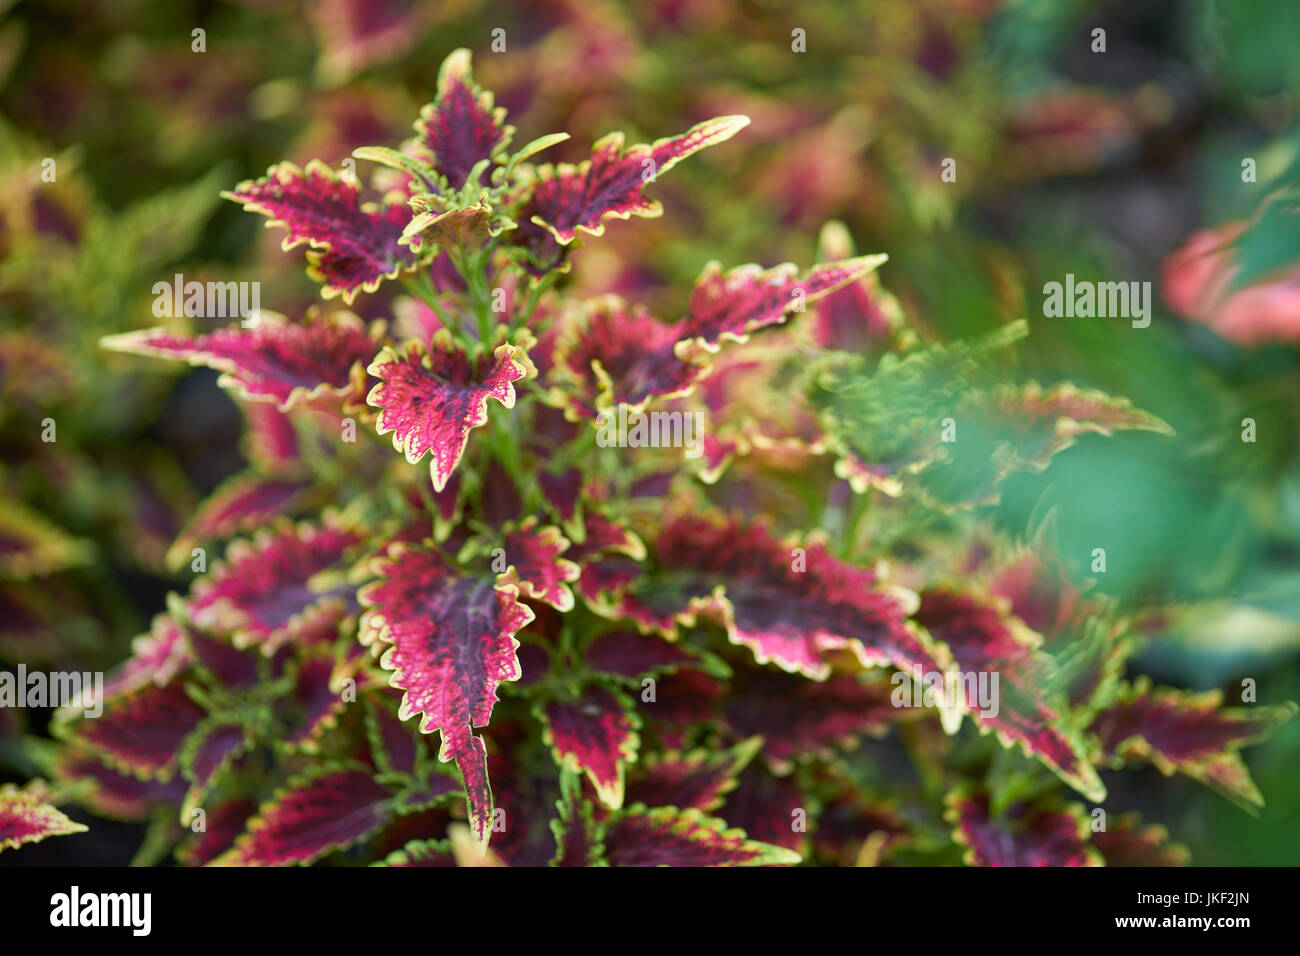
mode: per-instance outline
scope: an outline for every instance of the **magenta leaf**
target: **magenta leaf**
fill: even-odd
[[[276,402],[281,410],[331,395],[350,403],[359,402],[365,387],[364,369],[379,349],[375,340],[379,325],[370,331],[351,313],[340,313],[297,324],[264,314],[256,324],[246,329],[241,323],[197,337],[175,336],[159,328],[105,337],[100,344],[112,350],[183,360],[223,372],[218,383],[252,399]]]
[[[340,175],[322,162],[314,160],[303,171],[288,161],[271,167],[263,179],[245,181],[222,195],[242,204],[247,210],[269,216],[268,227],[283,226],[288,233],[281,246],[286,251],[308,242],[309,275],[323,284],[322,293],[326,298],[341,294],[349,304],[360,291],[373,292],[383,280],[416,268],[419,256],[398,241],[411,216],[404,197],[391,196],[381,205],[361,202],[358,183]]]
[[[566,326],[556,346],[554,361],[567,377],[566,387],[553,389],[553,394],[585,418],[616,414],[620,404],[639,412],[653,401],[688,394],[708,369],[704,364],[679,359],[673,350],[682,336],[682,325],[662,322],[640,306],[634,307],[613,295],[587,301],[578,320]]]
[[[517,526],[509,528],[504,535],[503,549],[509,566],[497,579],[498,586],[516,586],[521,597],[544,602],[561,611],[570,611],[574,605],[574,599],[569,584],[579,577],[580,570],[578,565],[562,556],[571,544],[558,529],[552,526],[539,526],[536,518],[531,516]]]
[[[494,399],[511,409],[516,401],[513,383],[529,374],[523,349],[506,343],[473,361],[456,347],[446,329],[436,334],[430,352],[415,342],[407,343],[404,356],[386,346],[367,370],[381,381],[373,387],[366,401],[380,410],[376,427],[380,436],[392,432],[394,447],[412,463],[418,463],[427,452],[431,457],[431,476],[435,491],[442,491],[465,450],[470,430],[488,422],[487,400]]]
[[[954,826],[953,839],[966,848],[964,859],[967,865],[997,867],[1102,866],[1101,856],[1088,842],[1089,826],[1080,806],[1061,808],[1014,805],[1001,814],[991,814],[988,795],[957,790],[947,796],[945,818]]]
[[[756,737],[728,749],[700,749],[685,753],[666,751],[649,754],[634,766],[627,783],[626,798],[629,803],[640,803],[650,806],[694,807],[706,812],[715,811],[723,802],[724,796],[736,787],[738,775],[760,749],[762,741]]]
[[[539,716],[544,725],[544,742],[550,746],[557,762],[570,770],[586,773],[602,803],[615,810],[623,804],[626,765],[635,760],[640,743],[638,732],[641,720],[621,696],[603,687],[589,685],[576,701],[550,700],[539,708]]]
[[[251,472],[242,472],[227,480],[205,499],[169,551],[167,561],[173,567],[190,562],[194,557],[192,550],[195,544],[263,527],[277,517],[295,513],[310,495],[311,482],[307,481],[268,478]]]
[[[87,831],[87,827],[72,820],[52,805],[43,801],[38,794],[24,791],[12,784],[0,785],[0,851],[10,848],[17,848],[27,843],[39,842],[50,836],[64,835]]]
[[[728,828],[724,821],[706,816],[699,809],[667,807],[649,808],[638,804],[614,815],[607,824],[605,835],[606,856],[612,866],[687,866],[692,867],[790,865],[800,863],[801,857],[794,851],[748,839],[743,830]]]
[[[583,797],[580,778],[565,772],[561,777],[561,798],[556,803],[557,816],[550,825],[556,841],[556,853],[551,862],[553,866],[576,867],[599,866],[604,860],[604,822],[596,818],[595,810],[591,802]]]
[[[536,171],[536,180],[525,218],[548,230],[561,245],[568,245],[580,230],[599,237],[604,231],[603,219],[609,216],[626,219],[634,215],[652,218],[662,214],[662,205],[643,195],[643,188],[684,158],[703,148],[725,141],[750,123],[745,116],[723,116],[698,124],[680,136],[658,140],[650,145],[636,145],[624,150],[624,134],[616,132],[603,137],[593,147],[592,156],[578,165],[543,166]]]
[[[392,816],[392,793],[375,782],[365,768],[320,765],[296,778],[259,809],[256,817],[249,822],[247,832],[237,839],[233,847],[211,862],[217,866],[277,866],[310,864],[328,853],[354,845],[377,831]]]
[[[77,740],[98,755],[112,767],[140,778],[168,779],[176,772],[181,745],[205,715],[204,710],[188,696],[182,684],[175,682],[162,687],[147,685],[106,704],[102,717],[78,721],[75,733]]]
[[[759,663],[774,662],[786,670],[822,680],[830,671],[826,653],[843,649],[851,650],[866,667],[889,663],[901,668],[940,669],[928,640],[906,625],[905,619],[915,606],[916,596],[908,590],[879,585],[873,572],[837,560],[820,542],[782,542],[763,524],[689,516],[670,521],[654,544],[659,571],[650,573],[599,611],[609,616],[631,618],[643,627],[674,638],[679,624],[690,625],[706,613],[725,627],[732,643],[749,647]]]
[[[1172,688],[1153,687],[1149,679],[1141,678],[1132,685],[1121,687],[1118,700],[1099,714],[1090,729],[1097,737],[1109,763],[1118,767],[1127,762],[1149,762],[1167,776],[1180,772],[1215,789],[1234,802],[1253,812],[1263,806],[1263,800],[1238,752],[1245,745],[1259,741],[1297,712],[1296,704],[1231,708],[1222,707],[1222,694],[1216,690],[1197,695]]]
[[[457,191],[465,185],[476,164],[499,156],[509,142],[515,130],[505,122],[506,109],[494,106],[494,95],[480,89],[473,81],[470,50],[458,48],[446,58],[440,68],[435,101],[425,106],[415,124],[417,135],[414,152],[444,178],[450,190]],[[483,185],[485,173],[480,173],[478,183]]]
[[[878,255],[858,257],[815,266],[801,278],[794,264],[788,263],[765,270],[756,265],[744,265],[725,271],[717,261],[709,263],[695,283],[686,317],[681,322],[680,337],[686,345],[678,347],[678,353],[716,352],[723,341],[745,342],[751,332],[782,322],[792,311],[803,312],[807,306],[874,271],[888,257]]]
[[[180,863],[189,866],[204,866],[231,848],[237,838],[245,831],[248,821],[256,814],[258,807],[254,801],[240,797],[220,801],[206,813],[205,829],[193,835],[175,852]]]
[[[793,761],[814,756],[829,757],[864,734],[881,737],[893,723],[920,715],[917,711],[893,706],[891,684],[850,674],[836,674],[823,681],[811,681],[799,676],[766,669],[745,671],[737,680],[725,703],[726,722],[737,735],[764,737],[763,760],[780,773],[788,771]]]
[[[588,667],[609,674],[636,680],[648,675],[675,669],[684,665],[698,665],[701,661],[694,653],[679,644],[673,643],[656,634],[649,634],[627,629],[618,629],[598,635],[586,648],[583,658]]]
[[[1005,747],[1019,744],[1026,754],[1039,760],[1080,793],[1097,802],[1105,798],[1105,790],[1077,732],[1070,725],[1063,695],[1053,690],[1059,673],[1052,658],[1038,649],[1038,638],[992,605],[970,596],[943,589],[924,591],[916,618],[950,653],[955,665],[951,673],[963,679],[953,687],[954,699],[947,704],[966,711],[982,732],[994,731]],[[981,679],[990,691],[994,675],[998,680],[993,706],[985,707],[977,699]],[[914,697],[923,697],[923,691],[916,684],[917,673],[913,672]]]
[[[179,759],[182,773],[191,785],[181,808],[181,821],[187,824],[191,822],[193,810],[197,808],[222,774],[234,764],[235,760],[250,749],[254,742],[254,737],[243,716],[217,716],[204,719],[182,746]]]
[[[729,823],[742,829],[753,839],[783,847],[803,855],[807,844],[807,810],[809,801],[793,775],[782,777],[775,776],[761,763],[753,762],[739,776],[735,789],[727,795],[722,814]]]
[[[365,587],[359,597],[368,610],[363,621],[362,643],[378,641],[391,645],[381,657],[381,667],[393,672],[390,684],[406,692],[398,715],[403,720],[421,714],[421,731],[441,733],[440,761],[456,760],[465,782],[470,819],[477,839],[486,845],[492,817],[492,795],[488,784],[485,746],[472,730],[489,723],[499,683],[520,678],[514,635],[534,618],[532,612],[518,601],[515,589],[494,587],[492,579],[455,572],[436,552],[399,543],[390,547],[388,558],[378,563],[379,580]]]
[[[1185,846],[1169,842],[1169,832],[1160,824],[1142,825],[1138,813],[1134,811],[1110,817],[1105,829],[1092,833],[1092,843],[1101,853],[1108,867],[1177,867],[1187,865],[1191,856]]]
[[[228,548],[225,561],[214,566],[197,584],[188,606],[195,624],[232,634],[237,647],[260,646],[268,656],[290,641],[305,647],[313,643],[332,641],[344,617],[355,611],[354,590],[344,580],[334,580],[327,589],[316,582],[332,569],[341,576],[348,553],[363,541],[359,531],[345,527],[329,512],[321,525],[282,523],[261,533],[251,542],[235,541]]]
[[[168,814],[172,815],[183,799],[187,789],[186,781],[178,775],[166,781],[140,778],[111,768],[85,752],[69,750],[61,759],[57,769],[59,780],[74,781],[83,786],[89,784],[92,790],[80,801],[98,816],[133,822],[140,822],[150,818],[159,807],[167,808]]]

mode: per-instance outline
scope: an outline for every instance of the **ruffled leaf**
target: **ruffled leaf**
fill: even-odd
[[[1179,772],[1205,784],[1252,812],[1263,806],[1263,800],[1237,750],[1262,739],[1296,713],[1296,704],[1234,708],[1222,708],[1222,694],[1217,691],[1194,694],[1171,688],[1153,687],[1149,679],[1141,678],[1132,685],[1121,688],[1118,700],[1099,714],[1091,727],[1112,766],[1132,761],[1151,762],[1166,776]]]
[[[205,715],[204,710],[187,695],[182,684],[177,682],[161,687],[148,685],[108,703],[100,718],[79,721],[76,726],[76,739],[115,768],[142,778],[151,777],[166,780],[176,771],[181,745]]]
[[[399,543],[390,547],[389,556],[376,569],[380,579],[364,588],[359,597],[368,610],[363,623],[363,644],[377,640],[392,645],[384,652],[380,666],[393,672],[389,684],[405,691],[399,718],[421,715],[421,731],[441,733],[440,761],[456,760],[465,782],[470,819],[477,839],[485,843],[490,832],[492,797],[487,778],[485,746],[472,729],[488,725],[500,682],[518,680],[520,672],[514,635],[534,618],[532,612],[518,601],[514,588],[495,588],[491,579],[457,573],[436,552]]]
[[[964,859],[967,865],[1003,867],[1100,866],[1103,859],[1088,843],[1089,825],[1079,805],[1061,809],[1016,805],[999,815],[991,815],[987,794],[955,791],[946,800],[945,820],[954,825],[953,839],[966,848]]]
[[[439,72],[436,99],[422,109],[415,126],[417,134],[414,152],[426,160],[435,172],[444,178],[452,191],[459,190],[464,186],[475,166],[498,155],[508,145],[515,128],[505,123],[506,109],[494,106],[493,94],[482,90],[473,81],[470,50],[457,48],[444,60]],[[482,185],[484,173],[480,173],[478,181]]]
[[[402,356],[387,346],[369,367],[370,374],[381,380],[366,397],[370,405],[380,409],[376,427],[380,436],[392,432],[394,447],[412,463],[417,463],[429,452],[432,482],[436,491],[442,491],[465,450],[470,430],[487,422],[487,401],[493,398],[509,409],[515,405],[514,383],[529,373],[522,348],[503,343],[490,354],[472,360],[456,347],[445,329],[436,334],[429,352],[415,342],[408,343]]]
[[[1058,675],[1054,660],[1037,649],[1038,639],[996,608],[970,596],[943,589],[924,591],[915,620],[928,629],[932,637],[947,648],[954,662],[953,699],[947,705],[965,710],[982,731],[994,731],[1006,747],[1018,743],[1029,756],[1036,758],[1082,794],[1097,802],[1105,798],[1105,790],[1078,735],[1069,725],[1063,695],[1053,692]],[[978,699],[981,682],[989,693],[988,707]],[[913,681],[931,679],[924,673],[912,673]],[[923,685],[914,687],[914,697],[924,697]]]
[[[303,171],[288,161],[271,167],[263,179],[245,181],[222,195],[242,204],[247,210],[269,216],[268,227],[282,225],[288,233],[281,246],[286,251],[308,242],[309,275],[324,286],[322,292],[325,297],[341,295],[349,304],[360,291],[373,292],[383,280],[415,268],[419,254],[398,243],[410,216],[404,197],[393,196],[382,205],[361,203],[358,184],[315,159]]]
[[[1169,842],[1169,832],[1160,824],[1142,825],[1137,811],[1111,817],[1105,829],[1092,834],[1092,843],[1101,853],[1108,867],[1177,867],[1187,865],[1191,856],[1185,846]]]
[[[11,848],[15,849],[27,843],[39,842],[51,836],[64,835],[87,831],[87,827],[70,819],[55,807],[42,801],[37,794],[26,792],[11,784],[0,785],[0,851]]]
[[[366,385],[363,370],[379,350],[375,339],[380,326],[368,332],[360,320],[348,313],[340,313],[302,323],[293,323],[266,315],[249,329],[237,324],[208,334],[191,337],[173,335],[160,328],[106,337],[100,344],[112,350],[183,360],[223,372],[218,383],[249,398],[276,402],[281,411],[331,394],[347,402],[358,402]]]
[[[544,726],[544,742],[551,747],[557,763],[576,772],[585,772],[602,803],[615,810],[623,804],[626,765],[635,760],[640,742],[638,732],[641,720],[616,694],[602,687],[590,686],[583,691],[579,699],[571,701],[552,700],[539,707],[539,714]]]
[[[662,322],[641,306],[633,307],[615,295],[587,301],[579,318],[564,329],[557,343],[553,361],[567,373],[568,385],[552,393],[586,419],[617,413],[618,405],[626,405],[631,410],[642,410],[653,401],[687,394],[708,369],[700,363],[683,361],[673,350],[682,336],[682,325]]]
[[[252,472],[243,472],[224,482],[201,504],[168,553],[167,562],[173,568],[193,559],[193,546],[200,543],[263,527],[277,517],[294,513],[307,499],[312,486],[310,481],[269,478]]]
[[[629,802],[655,806],[693,807],[705,812],[715,811],[722,803],[725,795],[736,787],[738,775],[758,751],[763,741],[754,738],[726,750],[701,749],[685,753],[670,751],[650,754],[635,766],[627,782],[626,798]]]
[[[732,643],[749,647],[760,664],[771,661],[787,670],[820,680],[830,673],[826,653],[842,649],[852,650],[866,667],[888,663],[903,668],[940,669],[927,640],[904,623],[915,606],[915,595],[903,589],[880,586],[872,572],[838,561],[820,542],[810,541],[799,546],[776,539],[765,524],[687,516],[675,519],[662,532],[654,545],[660,571],[647,575],[601,610],[609,616],[631,618],[644,627],[674,637],[679,623],[689,625],[706,612],[724,625]]]
[[[310,864],[326,854],[356,844],[378,830],[392,814],[392,793],[374,781],[367,770],[358,768],[318,766],[292,781],[270,801],[262,806],[234,847],[213,861],[215,866],[277,866]]]
[[[685,866],[692,867],[790,865],[800,863],[801,857],[794,851],[748,839],[742,830],[728,828],[724,821],[706,816],[697,809],[668,807],[649,808],[638,804],[616,814],[607,824],[605,839],[606,855],[612,866]]]
[[[543,166],[537,170],[526,218],[549,231],[561,245],[572,243],[579,230],[598,236],[603,235],[605,218],[656,217],[662,213],[662,205],[642,195],[644,187],[684,158],[703,148],[725,141],[750,123],[745,116],[723,116],[698,124],[680,136],[658,140],[650,145],[639,144],[624,150],[624,135],[618,131],[603,137],[593,147],[592,157],[577,165]]]
[[[685,345],[678,348],[679,355],[700,350],[716,353],[724,340],[745,342],[751,332],[782,322],[793,311],[803,311],[808,305],[877,269],[889,257],[875,255],[816,265],[801,278],[794,264],[788,263],[766,270],[751,264],[724,271],[718,262],[710,262],[696,281],[691,297],[688,312],[681,324],[681,337]]]
[[[342,571],[346,555],[363,540],[360,532],[341,526],[336,520],[328,516],[322,524],[283,524],[259,534],[252,542],[236,541],[228,548],[225,560],[197,583],[188,607],[196,624],[232,634],[237,647],[259,646],[269,656],[289,641],[304,645],[333,639],[344,616],[356,610],[352,588],[340,580],[327,589],[314,587],[313,579],[331,569]]]
[[[578,565],[562,556],[569,546],[569,542],[557,528],[550,526],[539,526],[536,517],[531,517],[506,532],[503,546],[508,567],[498,578],[497,584],[503,587],[512,586],[517,588],[521,597],[542,601],[563,612],[571,610],[575,603],[569,584],[579,578],[580,570]]]
[[[746,671],[737,681],[724,705],[727,722],[737,735],[764,737],[763,759],[778,772],[787,772],[793,760],[814,756],[827,757],[865,734],[881,737],[893,723],[916,716],[918,712],[893,706],[891,685],[879,680],[862,679],[851,674],[836,674],[823,681],[809,681],[801,677],[767,669]]]

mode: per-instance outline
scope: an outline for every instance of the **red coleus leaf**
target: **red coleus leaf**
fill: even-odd
[[[195,544],[262,527],[277,517],[295,512],[308,496],[312,485],[309,481],[270,478],[250,472],[243,472],[224,482],[202,503],[167,555],[168,565],[176,567],[197,557],[192,550]]]
[[[793,851],[751,840],[740,829],[729,829],[724,821],[706,816],[697,809],[668,807],[648,808],[639,804],[618,813],[608,821],[605,832],[605,849],[609,863],[614,866],[688,866],[692,867],[786,865],[800,862],[801,857]]]
[[[632,216],[653,217],[662,214],[662,205],[643,196],[643,188],[684,158],[703,148],[725,141],[750,123],[745,116],[723,116],[698,124],[680,136],[658,140],[650,145],[635,145],[624,151],[624,134],[617,132],[605,136],[593,146],[592,156],[578,165],[544,166],[538,169],[524,218],[550,231],[558,243],[566,245],[574,240],[579,230],[598,236],[604,233],[603,219],[609,216],[626,219]]]
[[[1005,867],[1102,866],[1100,854],[1088,844],[1089,826],[1081,807],[1051,808],[1016,805],[997,815],[991,815],[988,795],[956,791],[948,795],[945,818],[954,825],[953,838],[967,848],[963,858],[968,865]]]
[[[376,640],[392,645],[382,654],[381,667],[394,672],[389,683],[406,692],[398,715],[403,720],[422,714],[421,730],[441,732],[440,760],[456,760],[465,782],[470,819],[477,838],[486,844],[491,822],[492,795],[488,784],[485,745],[472,729],[488,725],[499,683],[520,678],[514,635],[533,619],[533,613],[518,601],[514,587],[495,587],[490,579],[456,572],[434,551],[399,543],[390,547],[388,558],[375,567],[380,580],[366,586],[358,597],[369,610],[363,622],[362,642],[368,644]]]
[[[1097,737],[1108,761],[1117,766],[1129,761],[1150,761],[1164,774],[1182,773],[1219,791],[1227,798],[1252,811],[1264,804],[1237,750],[1261,739],[1296,713],[1296,704],[1234,708],[1222,708],[1222,695],[1218,690],[1197,695],[1171,688],[1155,688],[1147,678],[1141,678],[1132,685],[1121,687],[1118,700],[1099,714],[1090,729]]]
[[[1052,691],[1059,675],[1054,660],[1038,649],[1039,639],[995,607],[974,597],[943,589],[924,591],[915,619],[950,651],[954,666],[946,676],[913,672],[913,698],[924,702],[924,686],[933,687],[936,702],[953,714],[955,708],[967,711],[982,731],[994,731],[1006,747],[1018,743],[1028,755],[1043,762],[1071,786],[1094,801],[1103,800],[1106,792],[1076,732],[1070,727],[1062,694]],[[989,699],[980,701],[981,687]],[[906,700],[905,687],[898,690]]]
[[[354,845],[377,831],[391,815],[393,798],[391,792],[373,780],[369,771],[363,768],[326,766],[316,767],[293,780],[262,807],[232,848],[211,862],[218,866],[276,866],[309,864],[330,852]]]
[[[182,746],[179,759],[183,775],[191,784],[181,808],[181,821],[187,824],[192,823],[192,813],[201,803],[222,774],[234,764],[235,760],[250,749],[254,741],[246,722],[239,716],[215,716],[204,719]]]
[[[176,674],[193,660],[183,631],[168,614],[159,614],[154,618],[150,631],[132,640],[132,655],[105,679],[103,694],[106,701],[128,693],[147,684],[167,685]]]
[[[680,337],[687,345],[678,347],[678,355],[701,351],[716,352],[723,340],[746,342],[749,333],[781,322],[793,311],[803,311],[809,304],[869,274],[887,260],[887,255],[864,256],[816,265],[801,278],[794,264],[786,263],[767,270],[751,264],[724,271],[718,262],[709,263],[695,283],[686,317],[681,322]]]
[[[400,720],[389,703],[389,693],[385,693],[377,699],[368,699],[366,703],[366,729],[373,759],[381,771],[398,773],[409,776],[415,775],[417,767],[417,742],[409,727]]]
[[[1141,429],[1168,435],[1174,434],[1169,425],[1155,416],[1134,407],[1130,401],[1098,391],[1081,389],[1071,383],[1064,383],[1045,389],[1036,382],[1018,386],[1005,386],[974,400],[981,409],[1007,424],[1012,432],[1008,435],[1021,461],[1042,465],[1053,456],[1073,444],[1077,436],[1090,432],[1108,436],[1117,430]]]
[[[738,774],[760,749],[762,741],[756,737],[726,750],[700,749],[687,753],[671,751],[649,754],[634,766],[627,783],[626,798],[629,803],[640,803],[650,806],[694,807],[706,812],[714,811],[722,804],[724,796],[736,787]]]
[[[557,762],[573,771],[586,773],[602,803],[616,810],[623,802],[626,764],[635,761],[640,742],[638,732],[641,720],[621,696],[603,687],[589,685],[577,700],[551,700],[539,706],[539,716],[544,726],[544,742],[550,746]]]
[[[506,531],[503,542],[506,562],[510,565],[498,578],[498,586],[516,586],[521,597],[542,601],[561,611],[570,611],[574,605],[574,598],[568,584],[579,577],[580,570],[577,564],[561,556],[571,544],[558,529],[552,526],[539,526],[536,518],[530,516],[517,526]]]
[[[877,276],[873,273],[857,281],[851,282],[818,301],[810,328],[812,340],[821,349],[866,354],[883,349],[890,344],[903,321],[901,311],[896,301],[881,289]],[[818,258],[824,261],[846,259],[853,255],[853,242],[846,228],[837,221],[824,226],[819,237]]]
[[[360,187],[354,180],[340,176],[323,163],[314,160],[303,170],[288,162],[271,167],[264,178],[244,182],[222,195],[270,218],[268,227],[282,225],[288,232],[281,246],[286,251],[308,242],[309,275],[323,284],[324,297],[342,295],[345,302],[351,302],[359,291],[373,292],[384,278],[392,278],[417,266],[418,254],[398,242],[411,216],[404,197],[391,196],[381,205],[360,202]]]
[[[699,724],[716,721],[719,701],[724,695],[726,684],[712,676],[698,671],[684,670],[657,677],[653,685],[642,687],[640,711],[654,729],[661,742],[668,747],[679,748],[692,728]]]
[[[239,797],[219,802],[206,813],[204,828],[192,836],[175,852],[179,861],[188,866],[204,866],[231,848],[235,841],[245,830],[248,822],[259,810],[255,801]]]
[[[550,825],[556,841],[556,853],[550,864],[554,866],[577,867],[588,867],[601,865],[604,855],[604,821],[596,819],[595,809],[589,800],[583,798],[580,780],[570,774],[563,774],[561,780],[561,798],[556,803],[557,816]]]
[[[915,595],[907,590],[880,586],[873,572],[838,561],[819,541],[808,541],[802,547],[776,539],[765,524],[687,516],[672,520],[654,543],[659,570],[597,609],[610,616],[631,618],[643,627],[675,637],[678,623],[693,625],[699,616],[708,612],[724,625],[732,642],[749,647],[760,664],[770,660],[787,670],[821,680],[831,671],[824,655],[838,649],[851,649],[866,667],[887,663],[905,668],[940,669],[927,640],[904,623],[915,606]]]
[[[890,684],[849,674],[836,674],[824,681],[813,681],[769,669],[747,670],[740,674],[724,704],[727,723],[740,737],[763,736],[762,759],[779,772],[787,772],[794,760],[814,755],[829,757],[837,749],[856,740],[861,734],[883,735],[892,723],[919,715],[918,711],[893,707]]]
[[[339,716],[346,710],[347,703],[342,695],[334,691],[331,680],[335,665],[334,656],[326,651],[304,658],[299,662],[289,694],[277,702],[277,712],[288,728],[282,742],[285,747],[309,753],[319,752],[319,739],[328,729],[337,725]]]
[[[466,182],[474,166],[499,154],[510,141],[515,129],[505,123],[506,109],[494,106],[493,93],[482,91],[473,81],[470,50],[458,49],[447,57],[440,68],[435,101],[423,107],[415,126],[417,137],[414,143],[414,152],[429,163],[437,173],[444,177],[451,190],[459,190]],[[484,182],[485,170],[478,182]]]
[[[281,524],[258,535],[252,542],[236,541],[227,550],[226,559],[197,582],[188,610],[197,625],[232,634],[237,647],[260,646],[268,656],[289,641],[304,645],[333,639],[343,618],[356,609],[352,588],[340,579],[327,589],[314,586],[314,579],[332,569],[342,572],[346,555],[364,539],[359,531],[344,527],[329,514],[322,524]]]
[[[167,781],[145,780],[114,770],[89,754],[79,751],[66,751],[57,767],[58,779],[82,784],[89,783],[92,788],[89,794],[78,799],[98,816],[127,821],[137,822],[147,820],[158,807],[167,807],[172,814],[184,797],[187,787],[185,780],[178,776]]]
[[[22,790],[12,784],[0,785],[0,851],[10,848],[17,848],[26,843],[39,842],[50,836],[64,835],[87,831],[87,827],[70,819],[55,807],[43,801],[39,794]]]
[[[1092,834],[1092,844],[1101,852],[1107,866],[1116,867],[1136,866],[1141,867],[1176,867],[1186,865],[1191,857],[1187,848],[1179,844],[1169,842],[1169,834],[1165,827],[1157,824],[1143,826],[1136,811],[1110,818],[1105,829]]]
[[[554,355],[555,364],[564,369],[569,381],[566,387],[556,387],[551,394],[581,416],[592,419],[602,414],[613,414],[620,404],[632,410],[642,410],[654,400],[687,394],[708,369],[703,363],[682,361],[673,350],[682,336],[682,325],[662,322],[641,306],[629,306],[623,299],[613,295],[586,301],[580,316],[562,329]]]
[[[365,386],[364,369],[378,351],[377,339],[383,324],[376,324],[370,331],[351,313],[339,313],[297,324],[266,314],[253,326],[233,325],[209,334],[193,337],[177,336],[159,328],[105,337],[100,344],[115,351],[187,360],[190,364],[211,367],[223,373],[218,384],[235,389],[247,398],[274,401],[282,411],[329,394],[352,402],[359,401]]]
[[[282,473],[291,469],[299,462],[301,451],[297,434],[290,416],[271,403],[255,401],[243,403],[243,410],[248,422],[248,428],[245,435],[246,454],[250,461],[272,474]]]
[[[416,342],[408,343],[402,356],[387,346],[369,367],[370,374],[381,380],[366,397],[370,405],[380,409],[376,428],[381,436],[392,431],[394,447],[412,463],[419,462],[427,452],[431,455],[431,476],[435,491],[442,491],[465,450],[470,430],[488,422],[487,401],[494,398],[508,409],[515,405],[515,390],[512,383],[527,376],[529,369],[523,348],[503,343],[490,353],[473,360],[459,350],[445,329],[436,334],[429,352]]]
[[[184,740],[197,726],[205,714],[204,710],[188,696],[182,684],[175,682],[162,687],[147,685],[107,704],[101,718],[78,721],[75,738],[115,768],[142,778],[152,777],[165,780],[175,772],[179,750]]]

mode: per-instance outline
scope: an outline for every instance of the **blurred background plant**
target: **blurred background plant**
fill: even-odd
[[[262,302],[287,313],[316,301],[316,287],[270,233],[217,192],[283,158],[342,167],[356,145],[404,139],[410,114],[430,97],[438,64],[457,45],[475,49],[478,77],[521,128],[572,132],[549,158],[575,161],[610,128],[643,142],[711,116],[746,112],[754,121],[725,170],[713,156],[682,166],[655,194],[673,214],[609,232],[574,262],[572,296],[620,292],[670,316],[706,260],[809,263],[823,222],[841,219],[860,250],[891,255],[880,276],[923,339],[975,338],[1021,316],[1031,325],[1008,373],[1124,394],[1174,427],[1174,440],[1083,437],[1042,472],[1015,475],[988,514],[1010,536],[1049,531],[1075,580],[1088,579],[1091,549],[1105,546],[1110,564],[1095,588],[1127,607],[1166,605],[1135,662],[1158,679],[1239,699],[1242,679],[1254,678],[1269,701],[1300,697],[1300,378],[1300,231],[1295,227],[1299,10],[1292,1],[888,0],[789,5],[759,0],[521,0],[515,2],[18,0],[0,23],[0,425],[0,661],[106,668],[190,573],[165,557],[202,496],[241,471],[250,455],[241,414],[206,371],[182,376],[99,351],[99,337],[149,324],[153,283],[173,276],[262,281]],[[1300,855],[1300,722],[1290,722],[1251,755],[1252,774],[1269,801],[1259,817],[1149,771],[1117,779],[1111,802],[1164,821],[1200,864],[1291,863]],[[1154,282],[1158,303],[1149,329],[1107,319],[1043,318],[1042,285],[1070,273],[1080,280]],[[41,717],[0,709],[0,776],[20,781],[42,769],[10,741],[45,732]],[[88,852],[54,842],[33,849],[26,863]],[[108,829],[97,831],[103,859],[122,861]],[[384,292],[366,300],[364,318],[386,313]]]

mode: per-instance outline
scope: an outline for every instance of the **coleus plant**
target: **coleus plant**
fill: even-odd
[[[644,146],[606,135],[580,164],[536,165],[533,157],[567,137],[546,135],[512,153],[514,129],[474,79],[464,50],[450,56],[407,144],[355,151],[378,165],[366,189],[354,173],[282,164],[226,193],[302,246],[325,301],[302,317],[270,315],[207,332],[165,327],[109,337],[107,347],[214,367],[248,414],[250,466],[207,499],[173,548],[172,559],[201,571],[186,596],[175,595],[107,684],[102,718],[59,714],[61,793],[104,816],[152,822],[141,858],[221,865],[756,865],[968,862],[975,865],[1178,864],[1187,857],[1162,828],[1123,814],[1099,828],[1080,801],[1106,806],[1101,771],[1146,765],[1199,780],[1250,809],[1262,802],[1237,751],[1292,715],[1294,704],[1224,707],[1217,696],[1158,686],[1125,670],[1143,635],[1096,586],[1076,584],[1046,525],[1013,542],[980,519],[1007,474],[1043,467],[1081,434],[1169,428],[1124,400],[1065,384],[1009,383],[998,358],[1026,329],[1018,322],[976,342],[924,343],[875,276],[884,256],[856,256],[844,227],[828,224],[812,268],[707,265],[671,322],[614,292],[583,300],[560,293],[575,250],[614,220],[662,213],[646,190],[683,158],[741,132],[745,116],[720,117]],[[610,420],[653,412],[704,423],[695,449],[599,440]],[[14,790],[0,800],[0,837],[21,841],[70,828],[42,796]],[[365,321],[346,307],[394,279],[404,286],[387,319]],[[932,675],[997,677],[991,702],[972,684],[937,694]],[[224,557],[207,568],[207,549],[225,540]]]

